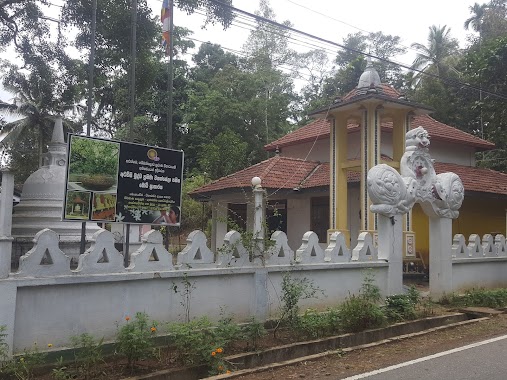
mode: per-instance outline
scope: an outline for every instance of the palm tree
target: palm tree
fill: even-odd
[[[472,16],[467,19],[464,23],[464,27],[467,31],[471,25],[473,31],[479,32],[480,36],[482,33],[482,27],[484,19],[485,14],[488,6],[485,4],[480,5],[479,3],[475,3],[474,5],[469,7],[469,9],[472,14]]]
[[[50,140],[55,120],[58,115],[62,114],[64,110],[57,109],[51,110],[40,101],[32,97],[30,93],[18,90],[15,97],[14,104],[8,104],[0,105],[0,112],[7,113],[20,118],[16,120],[6,123],[0,130],[0,143],[4,149],[7,148],[11,150],[15,143],[24,137],[31,131],[37,133],[38,137],[38,148],[39,166],[42,165],[44,145]],[[63,120],[64,127],[67,131],[75,129],[75,123],[68,119]],[[13,91],[8,85],[5,89]]]
[[[419,69],[423,72],[430,69],[438,76],[446,73],[450,70],[457,73],[457,70],[453,67],[452,60],[458,52],[458,41],[450,36],[450,29],[445,25],[442,27],[433,26],[429,27],[429,32],[427,46],[417,43],[413,43],[411,46],[419,51],[412,65],[412,69]]]

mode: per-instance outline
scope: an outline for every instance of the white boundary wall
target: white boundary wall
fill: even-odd
[[[295,252],[288,247],[286,234],[276,231],[272,237],[273,245],[262,259],[256,258],[250,263],[246,249],[242,246],[237,232],[231,231],[225,236],[226,252],[215,256],[208,247],[204,233],[196,230],[189,235],[186,247],[178,255],[177,264],[173,265],[172,257],[163,246],[161,233],[153,230],[143,236],[142,246],[132,254],[129,268],[123,266],[123,257],[114,247],[114,235],[103,229],[94,234],[91,247],[81,256],[77,270],[70,270],[70,258],[58,248],[58,237],[52,230],[44,229],[35,236],[33,248],[21,258],[19,271],[0,281],[0,325],[7,325],[7,342],[14,354],[32,346],[35,341],[41,348],[51,343],[55,349],[67,346],[71,337],[85,332],[109,340],[114,338],[118,324],[123,324],[126,316],[134,316],[136,312],[146,312],[151,318],[160,322],[184,321],[184,312],[182,292],[186,280],[195,288],[191,291],[190,312],[192,318],[205,315],[214,321],[220,317],[221,309],[227,314],[234,314],[236,321],[245,321],[252,315],[261,320],[276,316],[280,305],[282,275],[289,271],[294,278],[306,277],[325,293],[318,298],[304,300],[301,308],[335,306],[351,293],[357,293],[363,281],[366,269],[370,267],[376,283],[385,296],[387,283],[388,263],[384,260],[379,260],[370,235],[362,233],[357,247],[351,251],[346,247],[343,235],[337,232],[327,250],[321,249],[316,234],[310,231],[305,234],[300,248]],[[173,291],[174,284],[179,288],[179,294]]]
[[[468,244],[466,245],[464,235],[458,234],[454,237],[452,248],[452,291],[461,291],[473,288],[484,288],[507,287],[507,249],[504,235],[496,235],[494,239],[490,234],[484,235],[482,239],[476,234],[470,235]]]

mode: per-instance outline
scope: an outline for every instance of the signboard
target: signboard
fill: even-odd
[[[140,224],[158,224],[180,226],[183,162],[183,151],[75,135],[70,134],[69,139],[65,199],[63,220],[104,222],[114,222]]]

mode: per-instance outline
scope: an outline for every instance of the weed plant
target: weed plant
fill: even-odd
[[[80,335],[71,337],[70,341],[74,349],[75,366],[78,372],[85,380],[94,379],[97,374],[97,365],[103,362],[103,338],[97,341],[93,336],[87,333],[84,333]]]
[[[247,348],[250,348],[252,350],[256,350],[258,346],[258,342],[261,338],[267,334],[266,330],[263,323],[259,322],[255,317],[251,317],[248,322],[248,323],[242,326],[241,330],[242,336],[247,342]]]
[[[58,380],[66,380],[73,379],[74,377],[69,371],[69,369],[64,363],[63,357],[60,357],[57,361],[55,365],[55,368],[53,368],[51,374],[53,379]]]
[[[499,308],[507,306],[507,289],[494,289],[490,290],[482,289],[472,289],[466,291],[464,295],[453,294],[443,297],[440,301],[441,304],[447,304],[451,306],[460,307],[467,306]]]
[[[6,361],[8,358],[8,351],[9,347],[7,343],[6,342],[7,333],[6,332],[6,325],[0,325],[0,368],[2,367],[2,363]]]
[[[7,361],[3,365],[0,370],[0,374],[2,379],[29,380],[34,379],[34,370],[44,363],[47,355],[39,351],[36,343],[34,343],[33,349],[29,350],[25,349],[23,353],[17,357]]]
[[[360,291],[358,295],[350,295],[341,306],[339,312],[339,316],[343,330],[347,332],[359,332],[367,329],[376,328],[383,326],[387,323],[387,318],[379,304],[382,298],[379,287],[375,285],[374,278],[371,272],[366,272]]]
[[[329,309],[325,312],[320,312],[315,309],[309,308],[298,318],[297,331],[298,335],[304,338],[316,339],[335,334],[340,330],[340,321],[338,309]]]
[[[305,277],[301,278],[293,278],[291,272],[283,273],[281,289],[282,294],[281,297],[280,316],[274,331],[274,336],[276,339],[276,333],[281,325],[297,328],[299,319],[299,302],[304,299],[314,298],[318,298],[318,293],[322,293],[322,290],[315,285],[313,281]]]

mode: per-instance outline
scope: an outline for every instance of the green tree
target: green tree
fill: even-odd
[[[11,44],[19,48],[26,43],[38,43],[38,39],[32,37],[47,35],[49,31],[48,22],[42,18],[43,13],[40,5],[46,5],[50,2],[47,0],[0,0],[0,51],[2,51]]]
[[[450,74],[450,72],[456,72],[455,65],[455,58],[458,53],[458,41],[450,36],[450,29],[445,24],[442,28],[434,25],[429,27],[429,32],[426,46],[419,43],[413,43],[411,46],[419,51],[412,65],[413,68],[428,72],[430,70],[438,76],[446,76]]]
[[[505,153],[507,149],[507,135],[504,128],[507,122],[507,114],[505,110],[505,99],[495,96],[488,93],[507,94],[507,68],[505,64],[507,60],[507,34],[502,38],[484,41],[481,45],[471,48],[466,52],[462,64],[462,68],[465,81],[486,91],[481,100],[477,91],[465,90],[460,91],[457,98],[460,102],[460,124],[469,132],[477,135],[495,143],[497,149],[478,156],[480,165],[502,171],[507,171],[507,157]]]
[[[471,27],[473,30],[482,34],[482,27],[487,7],[487,4],[474,3],[474,5],[469,7],[470,13],[471,11],[472,16],[467,19],[464,23],[464,27],[467,31]]]

